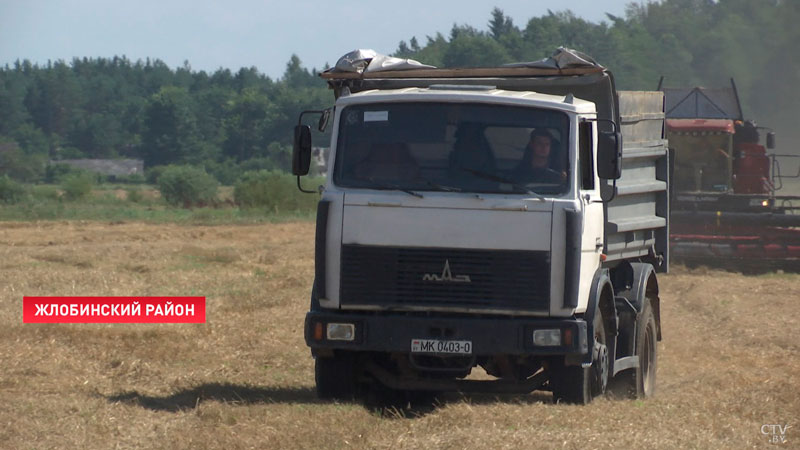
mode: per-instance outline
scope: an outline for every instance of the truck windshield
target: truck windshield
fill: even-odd
[[[565,113],[539,108],[482,104],[414,102],[346,106],[341,113],[333,180],[338,186],[377,189],[403,189],[417,191],[457,191],[491,193],[533,193],[541,195],[552,195],[566,192],[569,178],[568,153],[569,120]]]

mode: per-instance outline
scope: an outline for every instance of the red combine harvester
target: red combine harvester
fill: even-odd
[[[769,129],[757,126],[753,121],[744,120],[735,84],[731,78],[731,88],[662,88],[663,77],[658,89],[665,93],[666,131],[670,147],[674,152],[670,233],[672,258],[690,265],[705,264],[750,271],[778,269],[800,271],[800,196],[775,195],[783,185],[782,178],[799,178],[800,174],[788,176],[780,174],[780,161],[797,161],[797,155],[768,154],[761,142],[761,131],[768,131],[764,139],[767,148],[774,149],[775,135]]]

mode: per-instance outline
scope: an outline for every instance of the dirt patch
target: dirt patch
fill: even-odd
[[[377,412],[359,404],[318,402],[313,391],[313,362],[303,341],[302,326],[313,275],[313,223],[202,227],[194,226],[61,222],[0,225],[3,280],[0,286],[0,448],[106,448],[110,447],[207,448],[612,448],[738,448],[767,446],[769,437],[760,431],[764,424],[789,424],[786,449],[800,442],[800,322],[794,311],[800,298],[800,275],[747,276],[712,270],[691,271],[680,267],[660,278],[664,340],[660,345],[657,397],[647,401],[598,400],[587,407],[552,405],[548,393],[523,396],[445,395],[429,408]],[[22,295],[206,295],[208,323],[200,325],[21,325]]]

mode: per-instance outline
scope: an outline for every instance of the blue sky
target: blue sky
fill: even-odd
[[[354,48],[371,48],[382,53],[393,53],[400,41],[416,36],[421,44],[426,43],[426,36],[441,32],[446,36],[454,22],[486,30],[492,8],[497,5],[520,26],[524,26],[530,18],[546,14],[548,9],[555,11],[570,9],[577,15],[594,22],[606,20],[605,12],[624,17],[625,6],[633,0],[598,1],[594,0],[498,0],[487,2],[449,0],[361,1],[352,0],[316,1],[230,0],[225,2],[206,0],[137,0],[122,2],[111,0],[0,0],[0,65],[9,64],[20,58],[40,63],[60,59],[69,61],[74,57],[108,57],[125,54],[129,59],[159,58],[174,68],[188,60],[193,69],[212,71],[220,67],[233,69],[252,66],[274,78],[280,77],[291,54],[296,53],[307,67],[321,68],[326,62],[333,64],[338,57]]]

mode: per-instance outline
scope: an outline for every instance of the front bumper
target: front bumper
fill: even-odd
[[[311,311],[305,317],[305,341],[315,354],[322,350],[338,350],[410,353],[412,339],[430,339],[472,342],[472,354],[476,356],[509,355],[584,355],[588,354],[587,323],[579,318],[511,318],[450,316],[427,317],[396,313],[363,313],[332,311]],[[351,323],[356,326],[353,341],[328,340],[325,331],[328,323]],[[533,331],[542,329],[562,329],[562,346],[536,346],[533,342]],[[320,323],[323,332],[314,333]],[[570,340],[563,339],[568,334]]]

